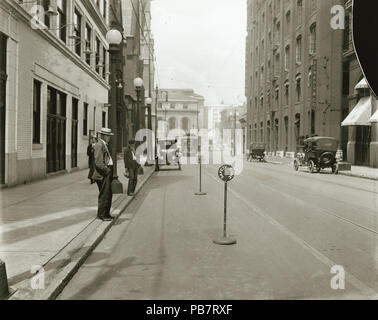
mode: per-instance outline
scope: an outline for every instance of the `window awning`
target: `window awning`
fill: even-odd
[[[369,96],[370,97],[365,97],[361,98],[357,104],[351,112],[347,117],[342,123],[342,126],[370,126],[371,124],[369,120],[370,120],[371,116],[371,97]]]
[[[358,89],[367,89],[369,88],[366,78],[363,78],[355,87],[356,91]]]
[[[370,122],[373,123],[378,123],[378,110],[377,110],[370,119]]]

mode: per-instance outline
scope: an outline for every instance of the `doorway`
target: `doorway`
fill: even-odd
[[[356,129],[356,146],[355,153],[356,161],[356,165],[367,166],[369,166],[370,149],[371,133],[371,127],[369,126],[357,126]]]
[[[47,173],[52,173],[64,170],[66,169],[66,95],[51,87],[48,87],[47,102],[48,113],[47,116],[47,155],[46,159],[47,163]]]
[[[75,97],[72,100],[72,118],[71,147],[71,168],[76,168],[78,165],[78,113],[78,101]]]
[[[7,41],[7,37],[0,33],[0,184],[5,184],[5,150],[6,132],[5,128],[6,120],[6,83],[7,79],[6,68],[6,63]]]

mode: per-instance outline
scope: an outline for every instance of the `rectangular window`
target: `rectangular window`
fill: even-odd
[[[300,35],[298,38],[297,36],[296,43],[296,63],[300,63],[302,60],[302,38]]]
[[[76,36],[75,41],[75,51],[77,55],[81,56],[81,49],[82,27],[81,29],[82,17],[80,13],[79,13],[77,9],[75,9],[74,16],[74,36]]]
[[[50,28],[51,23],[50,20],[50,16],[48,12],[50,5],[50,0],[39,0],[35,3],[43,7],[44,11],[44,15],[43,20],[44,23],[47,28]]]
[[[57,18],[58,38],[62,40],[65,44],[66,42],[66,33],[67,9],[66,0],[57,0],[57,14],[58,12]]]
[[[100,40],[96,37],[96,57],[95,61],[96,65],[96,72],[99,73],[100,73],[100,60],[101,56],[100,58],[100,52],[101,44]]]
[[[104,110],[102,113],[102,127],[105,128],[107,127],[106,122],[106,113]]]
[[[92,44],[91,46],[92,36],[92,31],[91,27],[87,24],[86,23],[85,32],[85,59],[87,64],[90,65],[91,65],[91,50]]]
[[[33,101],[33,143],[38,145],[41,141],[40,142],[41,123],[40,125],[41,119],[41,84],[38,80],[34,80]]]
[[[316,52],[316,40],[317,42],[316,35],[316,24],[313,24],[310,29],[310,54],[315,54]]]
[[[107,2],[108,1],[104,0],[104,9],[103,16],[106,20],[107,14]]]
[[[106,79],[106,63],[107,65],[106,61],[107,51],[105,47],[103,47],[102,65],[102,75],[103,79]]]
[[[88,104],[86,103],[84,103],[83,114],[83,135],[86,136],[88,135]]]
[[[66,115],[66,94],[55,89],[51,87],[48,87],[47,94],[47,106],[48,114],[53,115],[57,115],[63,117],[67,116]]]
[[[285,51],[285,70],[288,71],[290,66],[290,46],[286,46]]]
[[[303,7],[303,0],[297,0],[297,23],[298,25],[302,24]]]
[[[75,98],[73,98],[72,101],[72,119],[74,120],[78,120],[78,100]]]

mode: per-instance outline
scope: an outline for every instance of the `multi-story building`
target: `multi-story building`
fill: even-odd
[[[88,1],[70,0],[58,0],[54,1],[40,0],[31,1],[1,0],[0,5],[0,118],[1,126],[0,183],[9,186],[45,177],[58,172],[67,172],[88,166],[86,151],[89,141],[90,134],[107,125],[108,79],[108,45],[106,41],[109,7],[107,0],[92,0]]]
[[[123,26],[127,41],[125,44],[126,55],[124,69],[124,91],[127,114],[121,117],[127,121],[127,132],[124,141],[128,140],[128,137],[133,137],[138,129],[147,127],[147,123],[145,113],[145,98],[151,97],[155,103],[154,92],[154,41],[151,29],[151,0],[131,0],[122,2],[122,8]],[[144,83],[141,89],[139,104],[137,101],[137,96],[134,84],[134,78],[142,78]],[[152,110],[155,110],[153,105]]]
[[[248,0],[248,33],[246,41],[246,85],[245,89],[247,100],[248,145],[252,142],[266,142],[268,151],[295,152],[302,139],[307,136],[322,135],[341,138],[342,105],[342,56],[343,30],[333,30],[330,25],[332,5],[344,4],[339,0]]]
[[[202,113],[205,111],[203,110],[204,104],[204,97],[201,96],[195,93],[193,89],[161,89],[158,99],[158,134],[157,132],[158,138],[165,138],[170,130],[181,129],[183,134],[190,134],[190,130],[199,128],[200,129],[204,128]]]
[[[378,167],[378,148],[377,123],[373,121],[366,121],[373,115],[376,110],[376,100],[371,94],[366,80],[365,80],[353,47],[352,24],[352,1],[350,0],[344,2],[346,11],[343,50],[343,61],[342,114],[343,123],[342,130],[342,148],[349,163],[360,165]]]

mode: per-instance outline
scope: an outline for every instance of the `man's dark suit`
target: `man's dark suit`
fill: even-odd
[[[98,204],[98,208],[97,217],[101,219],[102,218],[111,218],[110,212],[112,201],[112,191],[111,186],[113,178],[113,166],[108,165],[110,157],[109,151],[104,141],[99,139],[94,148],[94,171],[92,179],[96,181],[99,191]]]
[[[135,150],[130,145],[125,149],[124,156],[124,160],[125,168],[129,173],[129,177],[127,194],[129,195],[134,193],[137,185],[138,171],[139,166],[138,162],[134,159],[135,154]],[[134,152],[134,157],[133,155]]]

